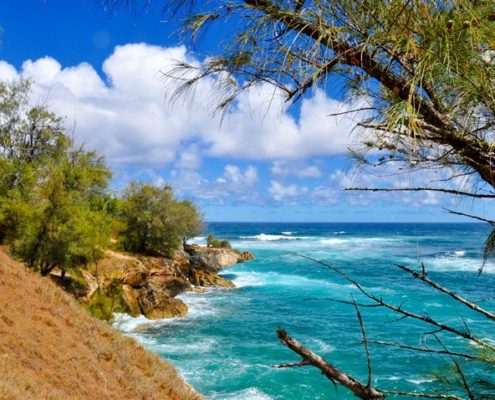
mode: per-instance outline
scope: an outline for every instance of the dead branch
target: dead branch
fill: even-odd
[[[311,365],[311,363],[307,360],[303,360],[303,361],[295,363],[280,364],[274,365],[271,367],[280,369],[285,368],[290,368],[306,366]]]
[[[494,321],[495,321],[495,313],[489,311],[466,299],[454,292],[446,288],[429,278],[426,273],[420,273],[414,270],[403,265],[395,264],[398,268],[410,274],[415,278],[420,280],[439,291],[444,293],[473,310],[477,312]]]
[[[493,220],[487,219],[477,216],[465,213],[444,208],[448,213],[456,215],[463,216],[477,220],[488,223],[493,226],[495,226],[495,221]]]
[[[427,315],[420,315],[405,309],[401,306],[397,306],[386,302],[381,298],[379,298],[367,291],[362,285],[338,268],[324,262],[301,254],[297,255],[301,257],[321,265],[335,272],[352,284],[365,296],[374,302],[386,308],[410,318],[418,320],[430,325],[437,327],[439,331],[446,331],[465,339],[476,343],[482,347],[495,352],[495,347],[492,345],[467,332],[462,331],[456,328],[434,319]]]
[[[376,340],[368,340],[369,343],[408,350],[433,354],[446,355],[455,357],[459,357],[467,359],[474,361],[479,361],[485,363],[495,364],[495,361],[485,360],[469,354],[429,348],[423,347],[416,347],[398,343]]]
[[[354,302],[350,301],[343,300],[331,298],[327,298],[323,297],[321,298],[305,298],[304,301],[329,301],[343,304],[354,305]],[[373,308],[380,307],[380,305],[378,304],[373,304],[355,303],[360,307]]]
[[[495,198],[495,194],[484,194],[474,193],[456,190],[450,189],[435,188],[427,187],[398,188],[345,188],[344,191],[357,191],[380,192],[398,192],[402,191],[415,192],[424,191],[439,192],[443,193],[476,198]]]
[[[363,320],[362,315],[356,302],[355,301],[354,297],[352,297],[357,316],[359,322],[364,344],[367,361],[368,376],[367,387],[371,387],[372,379],[372,368],[371,359],[366,332]]]
[[[398,396],[407,396],[421,398],[439,399],[460,400],[465,400],[460,397],[454,395],[438,394],[427,394],[423,393],[405,392],[400,391],[382,390],[383,393]]]
[[[451,356],[450,357],[455,366],[457,372],[461,379],[462,383],[467,395],[470,400],[475,400],[469,385],[466,377],[459,364],[455,358]],[[448,352],[448,350],[444,343],[443,343],[437,335],[433,335],[434,337],[443,349]]]
[[[288,335],[284,329],[280,328],[276,331],[281,343],[299,355],[307,362],[319,369],[332,383],[338,383],[353,392],[356,397],[365,400],[382,400],[386,398],[381,392],[360,382],[351,376],[339,370],[333,365],[301,344],[295,339]]]

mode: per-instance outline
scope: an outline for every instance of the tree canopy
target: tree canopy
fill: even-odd
[[[495,73],[493,60],[495,44],[495,14],[493,1],[430,0],[342,0],[332,1],[244,0],[206,1],[174,0],[165,2],[168,8],[184,17],[184,31],[193,37],[207,35],[206,27],[216,23],[228,26],[223,45],[199,67],[181,62],[167,76],[179,81],[179,87],[170,94],[175,97],[188,92],[205,77],[214,77],[217,84],[214,98],[219,109],[226,109],[244,90],[260,85],[272,85],[287,101],[294,102],[311,89],[317,87],[341,93],[354,103],[356,113],[349,111],[362,131],[362,147],[353,150],[360,161],[376,165],[388,163],[404,164],[409,168],[450,168],[450,178],[469,177],[486,189],[495,187],[493,143],[495,123]]]
[[[124,194],[121,206],[121,213],[125,226],[122,237],[124,248],[129,251],[152,255],[171,256],[180,245],[188,239],[201,233],[204,228],[204,224],[201,216],[194,204],[188,201],[177,201],[170,186],[157,187],[150,184],[133,182],[129,185]]]

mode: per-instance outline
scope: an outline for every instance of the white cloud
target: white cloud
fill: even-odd
[[[271,196],[275,201],[280,202],[286,204],[295,204],[301,200],[300,197],[306,195],[309,191],[307,187],[300,186],[295,184],[283,185],[282,183],[273,180],[269,186],[268,191]]]
[[[4,61],[0,61],[0,79],[3,81],[8,82],[12,81],[16,79],[18,75],[16,69],[11,65]]]
[[[294,176],[298,178],[315,178],[320,177],[322,173],[319,166],[312,164],[308,164],[302,161],[277,160],[273,162],[270,169],[271,173],[275,176]]]
[[[248,166],[244,169],[232,164],[228,164],[224,168],[222,175],[213,179],[206,179],[197,171],[189,169],[178,169],[172,171],[172,183],[174,187],[181,196],[205,200],[215,203],[222,204],[230,200],[239,203],[260,203],[260,198],[256,186],[259,180],[258,175],[258,170],[253,166]]]
[[[329,178],[329,187],[333,188],[335,193],[339,193],[342,199],[346,199],[351,205],[365,205],[370,204],[374,201],[381,201],[399,203],[405,204],[414,207],[438,205],[445,199],[445,195],[438,192],[429,191],[411,192],[413,191],[387,192],[370,192],[358,191],[342,192],[347,188],[372,188],[391,189],[425,187],[436,187],[435,183],[432,182],[444,180],[448,175],[447,170],[433,170],[427,171],[423,170],[407,171],[399,170],[397,166],[390,165],[381,167],[377,170],[356,170],[348,171],[336,170]],[[439,187],[447,187],[445,183]]]
[[[351,141],[350,132],[354,124],[349,118],[328,118],[329,114],[349,107],[317,90],[312,97],[302,101],[300,116],[297,120],[287,109],[278,91],[267,85],[246,91],[235,104],[232,112],[221,125],[219,116],[212,117],[210,100],[213,86],[211,78],[202,81],[194,93],[194,99],[187,103],[166,104],[164,100],[165,89],[162,72],[169,71],[174,61],[179,60],[199,66],[199,61],[183,46],[167,48],[140,43],[117,46],[103,64],[104,80],[89,63],[63,68],[58,61],[50,57],[24,61],[20,72],[4,61],[0,61],[0,80],[11,80],[20,75],[32,78],[35,82],[33,89],[35,102],[46,102],[51,109],[66,118],[68,128],[75,127],[75,136],[89,147],[101,151],[112,162],[160,166],[178,159],[184,168],[188,162],[196,169],[203,155],[222,157],[263,160],[298,159],[344,152]],[[309,167],[305,175],[317,175],[317,167]],[[198,147],[191,147],[191,143],[196,143]]]
[[[197,145],[194,144],[189,147],[179,152],[178,156],[179,156],[178,160],[176,163],[176,167],[180,169],[184,169],[193,170],[200,168],[202,162],[200,153],[199,149]]]

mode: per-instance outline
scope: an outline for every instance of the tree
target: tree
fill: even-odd
[[[177,216],[178,223],[180,224],[179,230],[182,242],[184,246],[188,240],[201,234],[205,229],[206,225],[202,216],[194,203],[187,200],[177,202],[174,212]]]
[[[363,145],[351,152],[360,163],[379,167],[390,163],[410,169],[437,168],[448,170],[449,176],[437,187],[405,188],[400,190],[433,190],[467,197],[493,199],[495,195],[495,84],[495,14],[493,1],[461,0],[340,0],[332,1],[314,0],[300,1],[278,0],[216,0],[200,2],[192,0],[165,1],[171,12],[185,12],[185,29],[195,37],[213,23],[224,24],[226,46],[219,47],[218,54],[211,56],[200,66],[179,62],[175,69],[165,74],[178,87],[169,94],[172,99],[191,92],[201,79],[214,78],[218,110],[226,110],[243,91],[259,85],[271,85],[290,102],[295,102],[314,87],[341,89],[355,102],[357,110],[346,112],[357,117]],[[473,391],[470,384],[476,377],[466,377],[458,359],[485,363],[493,369],[494,345],[463,327],[459,328],[383,301],[380,297],[370,293],[342,271],[327,265],[354,285],[376,306],[383,307],[404,318],[415,319],[435,328],[434,336],[440,348],[418,348],[410,350],[444,355],[451,359],[464,396],[470,399],[493,396],[493,392],[480,394]],[[333,382],[341,383],[363,399],[382,398],[387,394],[432,398],[461,399],[457,394],[418,394],[377,391],[371,386],[371,367],[364,327],[357,303],[353,301],[363,333],[369,368],[369,379],[367,385],[340,371],[305,348],[281,330],[279,336],[283,343],[303,357],[303,361],[288,366],[316,365]],[[405,266],[404,270],[433,289],[450,297],[477,313],[483,314],[493,323],[493,314],[430,279],[424,266],[419,265],[417,271]],[[468,342],[475,342],[491,356],[481,357],[470,354],[455,354],[447,349],[440,336],[446,332]],[[494,256],[495,232],[487,241],[485,257]],[[494,221],[484,220],[495,226]]]
[[[0,242],[4,241],[8,234],[12,232],[19,224],[19,219],[23,211],[19,208],[15,209],[14,205],[18,205],[32,190],[36,183],[36,171],[46,160],[63,156],[70,146],[70,140],[64,132],[61,119],[54,114],[41,107],[32,107],[29,103],[30,82],[26,80],[19,80],[9,84],[0,81],[0,225]]]
[[[108,185],[111,174],[102,157],[95,153],[76,147],[65,131],[61,119],[41,106],[32,107],[29,102],[30,81],[21,80],[10,84],[0,83],[0,239],[8,242],[15,254],[25,261],[28,266],[47,276],[54,268],[60,268],[63,278],[67,270],[84,265],[102,256],[101,248],[105,246],[109,237],[109,217],[103,201],[108,198]]]
[[[91,153],[80,150],[73,150],[60,160],[51,160],[37,170],[38,180],[29,196],[21,199],[11,207],[15,210],[17,206],[26,211],[23,217],[19,218],[19,223],[10,239],[14,253],[24,260],[28,266],[40,271],[42,275],[47,275],[55,268],[60,268],[63,275],[68,270],[96,261],[103,254],[99,249],[107,245],[110,232],[110,221],[105,209],[99,206],[97,198],[103,196],[110,173],[98,158],[94,158]]]
[[[135,182],[130,184],[124,193],[121,208],[122,218],[125,224],[123,235],[123,245],[126,250],[146,254],[170,257],[181,245],[181,241],[191,233],[188,221],[190,215],[186,215],[185,210],[192,214],[196,209],[176,201],[171,186],[165,186],[157,187],[149,184]],[[189,219],[194,221],[194,216]]]

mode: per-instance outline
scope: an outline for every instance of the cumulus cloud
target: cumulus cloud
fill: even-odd
[[[313,163],[309,164],[303,161],[277,160],[272,163],[270,170],[273,176],[293,176],[299,178],[316,178],[321,177],[322,173],[319,166]]]
[[[0,61],[0,80],[12,80],[21,75],[30,78],[35,82],[33,89],[35,101],[46,103],[54,112],[66,117],[68,128],[75,127],[75,137],[91,148],[101,151],[111,162],[160,166],[177,160],[185,166],[189,163],[193,169],[200,164],[202,156],[224,157],[263,160],[286,159],[300,159],[344,152],[352,142],[350,133],[354,123],[345,117],[339,119],[328,117],[329,113],[348,108],[345,104],[330,98],[321,91],[316,91],[312,97],[302,100],[299,118],[289,112],[278,91],[267,85],[249,90],[241,95],[230,114],[222,125],[218,116],[212,117],[208,104],[214,82],[206,78],[194,92],[194,99],[186,105],[182,103],[165,104],[163,73],[169,71],[177,60],[200,66],[200,61],[188,52],[184,46],[162,47],[139,43],[117,46],[103,64],[104,76],[100,76],[91,64],[85,63],[64,68],[57,60],[49,57],[25,61],[19,71],[5,61]],[[317,175],[317,169],[310,167],[306,175]]]
[[[273,180],[268,188],[268,192],[275,201],[286,204],[295,204],[299,202],[301,196],[305,196],[309,191],[308,187],[300,186],[295,184],[291,184],[285,185],[277,181]]]
[[[184,169],[173,170],[171,175],[172,179],[172,183],[177,192],[182,196],[203,200],[218,204],[223,204],[227,202],[244,203],[260,203],[261,199],[258,191],[256,187],[259,180],[257,168],[250,165],[243,169],[235,165],[229,164],[224,167],[223,174],[213,179],[205,179],[198,170]]]

